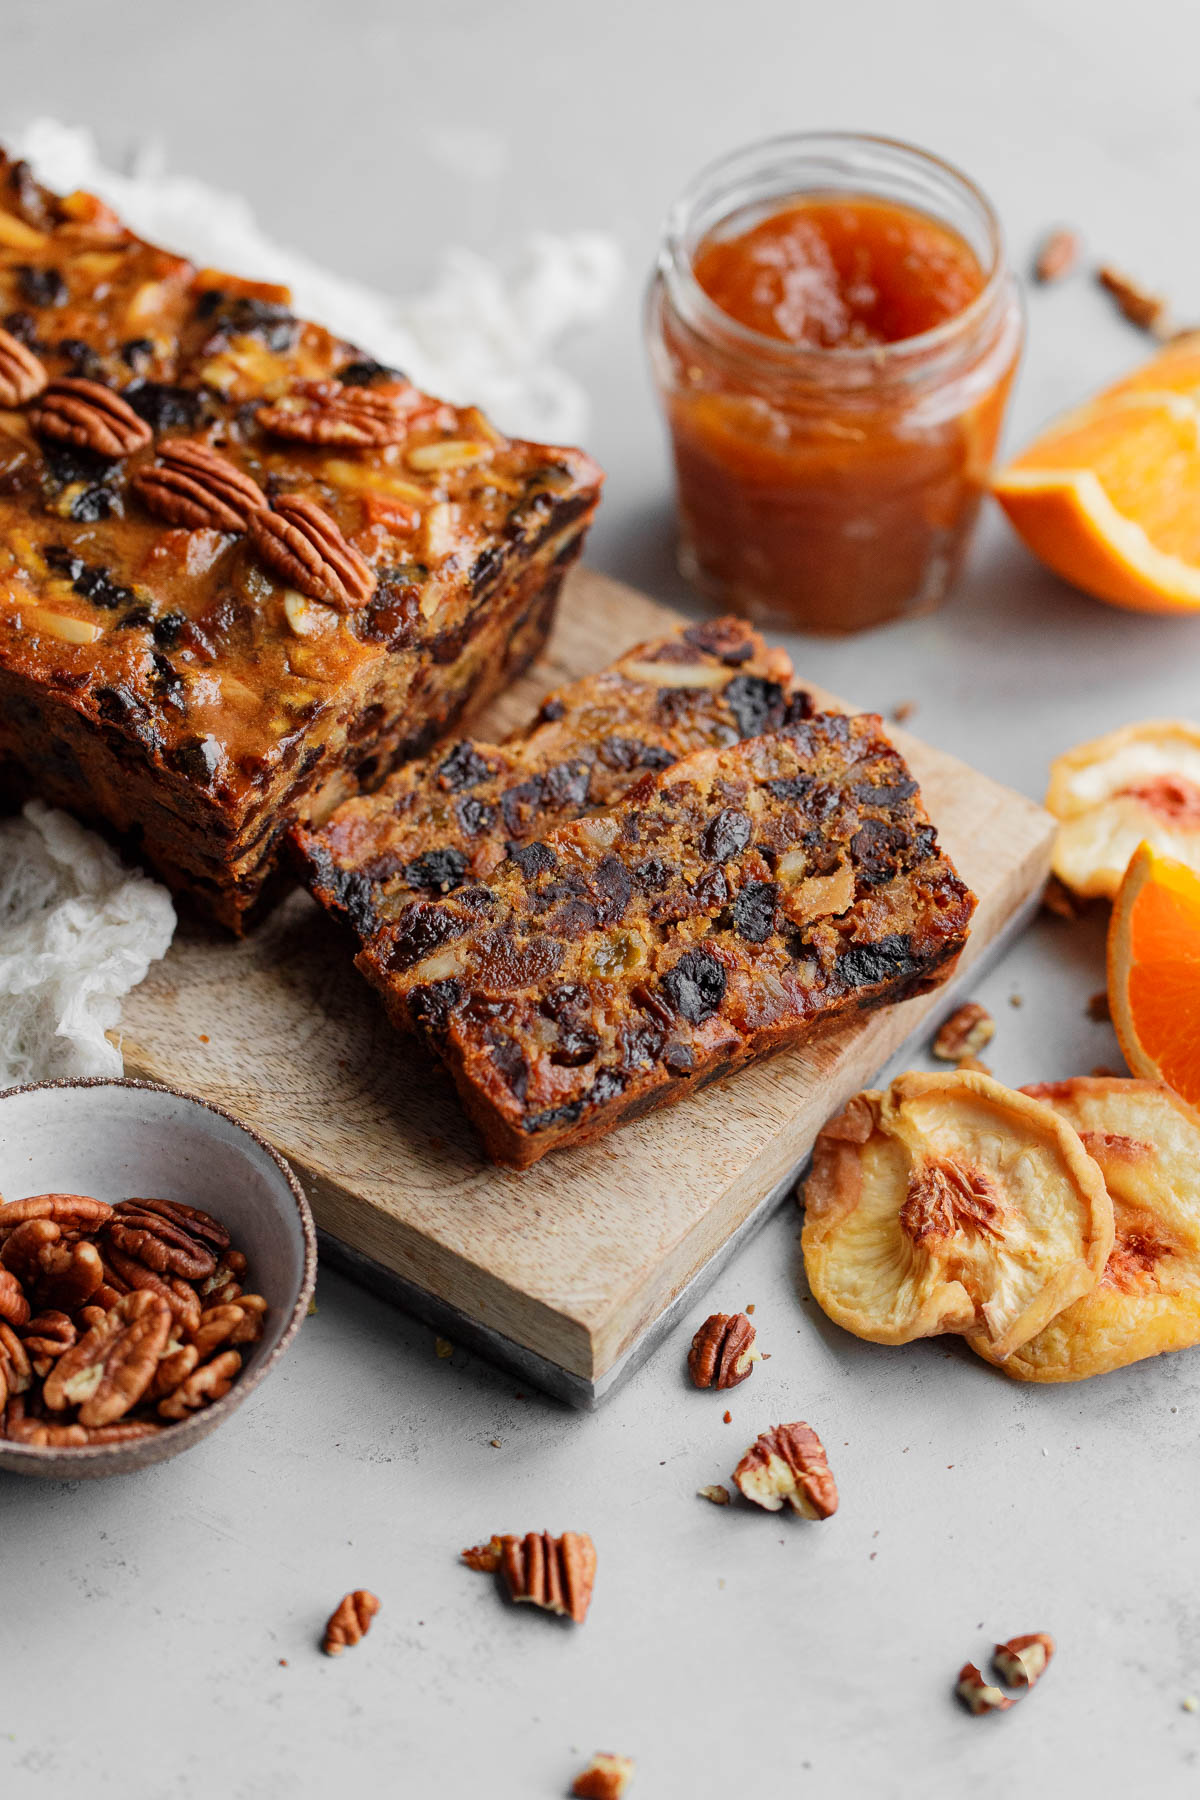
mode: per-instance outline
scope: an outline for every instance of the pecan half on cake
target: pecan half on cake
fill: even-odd
[[[791,662],[741,620],[728,618],[690,626],[633,648],[612,665],[549,694],[532,723],[497,744],[465,739],[394,772],[376,793],[344,802],[323,827],[294,832],[310,888],[320,903],[347,920],[365,942],[414,900],[446,893],[490,876],[512,848],[571,820],[612,806],[647,773],[662,770],[696,749],[720,748],[804,717],[813,709],[805,693],[790,693]]]
[[[289,291],[202,269],[137,238],[91,195],[52,196],[0,153],[0,790],[10,803],[32,792],[109,827],[171,884],[235,930],[261,897],[292,822],[319,823],[347,796],[377,783],[398,760],[421,752],[512,679],[543,644],[563,575],[579,550],[603,477],[583,453],[506,439],[476,409],[449,407],[291,310]]]
[[[801,1039],[815,1027],[850,1010],[896,1001],[939,984],[963,947],[975,902],[939,846],[907,767],[875,716],[823,715],[725,749],[700,751],[638,783],[611,811],[580,819],[519,847],[491,878],[439,899],[412,900],[359,957],[398,1023],[412,1020],[445,1062],[493,1160],[521,1168],[557,1147],[582,1143]]]

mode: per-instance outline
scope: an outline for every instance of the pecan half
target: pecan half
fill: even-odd
[[[6,1407],[12,1396],[23,1394],[29,1387],[32,1373],[29,1357],[24,1345],[9,1325],[0,1320],[0,1408]]]
[[[23,405],[44,389],[48,379],[47,371],[38,357],[23,343],[4,329],[0,329],[0,406],[14,408]]]
[[[274,403],[258,407],[257,423],[272,435],[304,443],[359,447],[382,446],[401,442],[407,436],[414,399],[420,400],[416,390],[407,385],[390,391],[350,385],[331,380],[300,383],[289,395]]]
[[[253,477],[208,445],[187,440],[167,439],[159,444],[155,463],[137,471],[131,478],[131,486],[148,509],[169,522],[190,530],[211,529],[229,533],[243,532],[252,512],[269,507],[268,499]]]
[[[993,1038],[995,1031],[995,1021],[982,1005],[976,1002],[969,1002],[960,1007],[943,1023],[934,1040],[932,1048],[934,1056],[942,1060],[957,1062],[964,1058],[975,1057]]]
[[[987,1682],[977,1666],[967,1662],[960,1670],[955,1687],[956,1695],[973,1714],[1000,1712],[1010,1709],[1016,1702],[1004,1695],[999,1688]]]
[[[103,1262],[99,1251],[93,1243],[85,1239],[70,1244],[62,1243],[45,1246],[39,1258],[41,1275],[34,1288],[41,1310],[56,1310],[69,1313],[91,1300],[103,1283]]]
[[[744,1313],[734,1315],[714,1314],[707,1319],[694,1336],[687,1360],[692,1383],[698,1388],[726,1389],[739,1384],[751,1375],[754,1362],[761,1359],[755,1348],[756,1330]]]
[[[49,383],[41,392],[37,406],[29,414],[31,427],[41,435],[89,449],[112,459],[125,457],[152,442],[153,430],[117,392],[102,383],[79,377],[61,377]]]
[[[32,1357],[55,1359],[73,1346],[77,1338],[76,1328],[70,1317],[61,1310],[47,1310],[33,1317],[23,1331],[22,1340],[27,1353]]]
[[[13,1274],[7,1268],[0,1268],[0,1320],[16,1326],[22,1326],[27,1323],[31,1315],[31,1309],[22,1287]]]
[[[485,1572],[501,1571],[513,1602],[527,1602],[580,1623],[584,1622],[592,1597],[596,1567],[596,1551],[589,1535],[569,1532],[556,1539],[548,1533],[496,1536],[487,1544],[462,1552],[462,1559],[472,1567]]]
[[[229,1391],[241,1367],[241,1356],[237,1350],[228,1350],[217,1356],[210,1362],[194,1370],[173,1392],[159,1402],[158,1411],[163,1418],[179,1421],[201,1407],[223,1398]]]
[[[211,1250],[169,1216],[131,1200],[118,1206],[107,1228],[108,1240],[119,1250],[163,1276],[179,1276],[193,1281],[206,1278],[215,1271],[217,1259]]]
[[[124,1422],[98,1427],[86,1427],[81,1424],[64,1424],[23,1417],[6,1419],[6,1434],[11,1440],[45,1448],[78,1448],[99,1444],[109,1444],[132,1441],[154,1435],[163,1428],[153,1422],[143,1421]]]
[[[80,1425],[100,1427],[113,1424],[142,1399],[152,1381],[170,1329],[171,1313],[163,1298],[155,1293],[139,1292],[123,1296],[99,1324],[60,1357],[42,1387],[44,1404],[54,1413],[78,1403]]]
[[[381,1605],[379,1599],[367,1590],[355,1590],[345,1595],[326,1623],[321,1647],[328,1656],[339,1656],[346,1647],[356,1645],[367,1633]]]
[[[297,495],[286,495],[275,501],[274,510],[252,513],[248,526],[251,542],[262,561],[291,586],[310,598],[324,601],[346,611],[364,605],[374,591],[377,579],[369,564],[348,542],[333,519],[316,503]]]
[[[994,1647],[993,1662],[1002,1679],[1010,1686],[1031,1689],[1046,1670],[1054,1654],[1055,1646],[1053,1638],[1044,1632],[1015,1637]]]
[[[1134,325],[1157,336],[1168,330],[1168,304],[1164,297],[1152,293],[1110,265],[1103,265],[1097,271],[1096,280],[1112,298],[1124,318]]]
[[[635,1772],[635,1765],[632,1759],[610,1753],[597,1753],[589,1764],[574,1780],[571,1792],[575,1800],[623,1800]]]
[[[112,1217],[113,1208],[107,1203],[88,1196],[60,1193],[49,1193],[0,1204],[0,1239],[4,1239],[13,1228],[30,1219],[49,1218],[61,1227],[73,1230],[93,1231]]]
[[[785,1502],[803,1516],[816,1521],[830,1517],[838,1508],[838,1492],[819,1436],[804,1421],[774,1427],[761,1434],[736,1467],[732,1479],[745,1498],[770,1511],[779,1511]]]

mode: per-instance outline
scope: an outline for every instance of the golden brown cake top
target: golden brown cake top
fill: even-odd
[[[20,164],[0,155],[0,667],[52,688],[79,711],[130,732],[154,755],[235,802],[270,780],[291,743],[323,713],[346,704],[348,683],[368,660],[452,633],[522,547],[594,503],[601,474],[583,453],[504,438],[477,409],[441,403],[327,331],[292,315],[289,290],[203,269],[137,238],[93,195],[52,196]]]

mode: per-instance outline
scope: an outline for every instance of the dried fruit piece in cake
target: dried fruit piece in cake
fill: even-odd
[[[1043,1383],[1079,1380],[1200,1342],[1200,1115],[1163,1084],[1146,1081],[1082,1077],[1022,1090],[1063,1118],[1077,1133],[1102,1172],[1113,1205],[1115,1239],[1099,1282],[999,1364],[1014,1379]],[[998,1360],[978,1341],[974,1346],[990,1360]]]
[[[292,823],[323,820],[348,795],[373,787],[397,761],[424,751],[514,677],[539,650],[600,493],[601,473],[582,452],[507,439],[474,408],[448,406],[291,310],[288,291],[194,266],[136,237],[85,195],[59,200],[0,152],[0,292],[8,295],[0,337],[0,799],[9,806],[34,794],[109,828],[168,883],[235,930],[266,894]]]
[[[413,1019],[447,1064],[492,1159],[520,1168],[564,1144],[579,1144],[781,1048],[843,1012],[884,1004],[937,985],[962,948],[975,901],[939,847],[906,766],[875,716],[829,715],[727,749],[702,751],[639,783],[612,812],[570,823],[516,850],[488,884],[466,887],[440,901],[413,901],[359,956],[397,1022]]]
[[[396,771],[375,794],[346,801],[323,826],[294,833],[315,898],[350,923],[364,940],[412,901],[488,879],[511,848],[584,814],[613,806],[645,773],[662,769],[695,750],[726,745],[802,719],[813,710],[806,695],[789,693],[791,663],[741,620],[728,618],[688,626],[632,648],[613,665],[550,693],[532,723],[498,744],[465,739]]]
[[[1054,873],[1078,895],[1114,897],[1135,851],[1142,842],[1200,872],[1200,728],[1184,720],[1160,720],[1129,725],[1067,751],[1053,762],[1045,806],[1060,822],[1054,853]]]
[[[961,1333],[993,1359],[1010,1356],[1098,1281],[1113,1244],[1113,1209],[1100,1170],[1074,1131],[1049,1105],[1009,1090],[985,1075],[958,1071],[944,1074],[905,1074],[883,1092],[862,1092],[819,1135],[804,1193],[803,1252],[813,1296],[832,1319],[859,1337],[892,1345],[947,1332]]]

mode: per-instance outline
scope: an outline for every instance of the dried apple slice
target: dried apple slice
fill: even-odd
[[[1140,842],[1149,841],[1159,853],[1182,861],[1200,873],[1200,727],[1177,719],[1132,724],[1074,748],[1053,762],[1045,806],[1061,822],[1054,853],[1054,873],[1079,895],[1113,897]]]
[[[1048,1105],[1018,1093],[977,1072],[903,1075],[884,1092],[859,1093],[818,1138],[805,1194],[804,1258],[813,1295],[831,1319],[862,1338],[893,1345],[947,1332],[962,1334],[997,1357],[1009,1356],[1097,1282],[1113,1244],[1113,1212],[1100,1170],[1069,1125]]]
[[[1115,1243],[1097,1287],[1065,1309],[1036,1336],[1000,1363],[1005,1372],[1019,1380],[1047,1383],[1084,1379],[1161,1353],[1200,1344],[1200,1115],[1164,1084],[1117,1078],[1079,1078],[1023,1090],[1041,1103],[1050,1105],[1075,1129],[1104,1174],[1115,1215]],[[974,1347],[989,1360],[997,1360],[994,1350],[975,1342]]]

